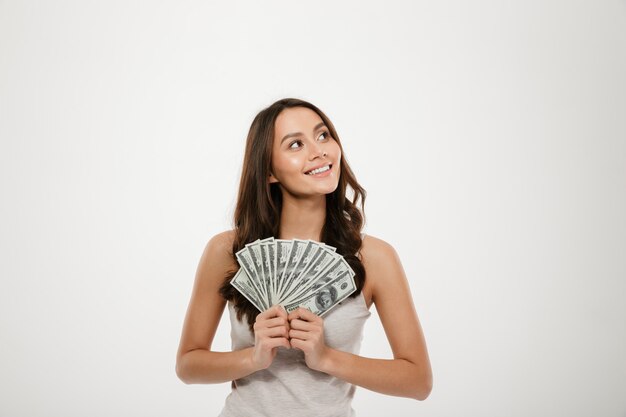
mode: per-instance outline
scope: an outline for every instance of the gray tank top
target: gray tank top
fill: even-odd
[[[279,417],[283,416],[314,417],[352,417],[356,415],[351,405],[356,386],[327,374],[312,370],[306,366],[303,351],[278,347],[276,355],[270,367],[233,381],[231,393],[226,398],[224,408],[218,417]],[[325,341],[328,346],[338,350],[358,354],[363,336],[363,328],[366,321],[371,315],[362,292],[354,298],[349,297],[331,310],[324,317],[324,331]],[[237,321],[236,312],[232,302],[227,302],[231,326],[232,349],[237,350],[254,346],[254,335],[249,329],[247,321]]]

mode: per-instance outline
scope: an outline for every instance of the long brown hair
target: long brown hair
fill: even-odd
[[[365,270],[360,260],[356,255],[362,244],[360,233],[364,222],[364,207],[366,192],[360,185],[348,164],[337,133],[331,121],[322,111],[312,104],[303,100],[294,98],[283,98],[259,112],[254,119],[248,133],[236,207],[234,214],[234,222],[235,236],[232,247],[232,255],[244,248],[246,244],[262,238],[279,237],[280,217],[282,206],[282,193],[277,183],[269,183],[268,179],[271,169],[271,158],[276,119],[284,109],[294,107],[306,107],[316,112],[320,117],[339,146],[341,151],[339,183],[335,191],[326,195],[326,215],[321,237],[323,242],[336,248],[336,252],[344,257],[355,273],[354,278],[357,288],[352,297],[361,293],[365,280]],[[229,283],[234,276],[237,270],[228,272],[220,289],[222,297],[233,302],[239,321],[245,314],[251,330],[259,311]],[[347,196],[348,186],[352,189],[353,195],[351,201]]]

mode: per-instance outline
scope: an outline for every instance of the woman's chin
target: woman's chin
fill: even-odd
[[[338,184],[333,184],[335,185],[332,185],[324,187],[320,187],[319,193],[324,195],[333,193],[337,188],[338,186]]]
[[[317,196],[331,194],[336,190],[338,186],[338,182],[333,182],[321,183],[321,182],[312,186],[310,184],[302,185],[298,187],[281,186],[282,191],[301,198],[311,196]]]

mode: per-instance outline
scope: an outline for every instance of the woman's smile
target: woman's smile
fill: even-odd
[[[331,174],[332,165],[331,163],[327,163],[327,164],[309,171],[305,172],[305,175],[312,176],[310,177],[319,178],[326,177]]]

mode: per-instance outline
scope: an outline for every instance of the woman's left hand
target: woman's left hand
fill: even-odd
[[[288,319],[290,323],[290,329],[289,334],[291,347],[304,351],[305,357],[305,361],[308,367],[314,370],[321,370],[323,362],[327,355],[329,350],[325,343],[323,328],[323,319],[305,308],[300,307],[288,314]]]

